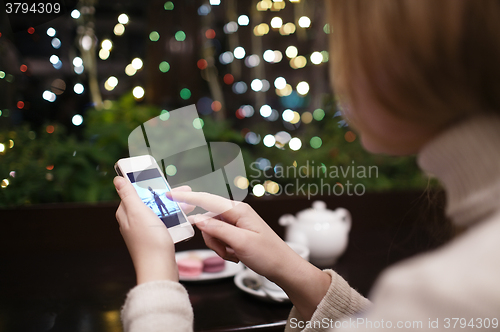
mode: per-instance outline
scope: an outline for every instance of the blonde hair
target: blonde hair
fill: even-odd
[[[481,111],[500,111],[500,1],[494,0],[327,0],[331,32],[330,47],[333,84],[336,93],[355,109],[361,98],[367,98],[382,108],[403,119],[438,127],[471,113]]]

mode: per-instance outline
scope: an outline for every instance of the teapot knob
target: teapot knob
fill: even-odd
[[[292,224],[296,221],[296,219],[293,215],[289,214],[285,214],[279,218],[279,224],[284,227],[288,226]]]
[[[318,210],[325,210],[326,208],[326,203],[324,201],[316,200],[318,201],[314,201],[312,205],[313,209]]]

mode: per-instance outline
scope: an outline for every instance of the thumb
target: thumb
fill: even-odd
[[[131,183],[124,178],[120,176],[116,176],[113,181],[117,192],[122,201],[126,204],[137,201],[142,201],[139,197],[136,191]]]

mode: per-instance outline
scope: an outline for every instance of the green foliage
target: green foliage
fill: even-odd
[[[118,159],[128,156],[127,138],[130,132],[140,124],[161,113],[158,107],[138,105],[131,94],[127,94],[118,101],[107,105],[107,108],[102,110],[90,109],[85,114],[85,132],[82,140],[66,134],[63,125],[55,125],[55,131],[50,134],[45,131],[45,126],[37,134],[30,132],[28,127],[19,127],[9,131],[0,131],[0,142],[6,146],[6,150],[0,156],[0,181],[7,178],[9,185],[5,188],[0,188],[0,207],[57,202],[94,202],[118,199],[111,180],[115,177],[114,164]],[[14,141],[14,147],[8,148],[10,139]],[[11,170],[16,172],[14,178],[10,174]]]
[[[4,153],[0,153],[0,182],[6,178],[10,184],[5,188],[0,188],[0,207],[9,207],[23,205],[59,202],[94,202],[118,199],[111,180],[115,177],[114,164],[118,159],[128,157],[128,136],[133,129],[150,119],[161,114],[161,108],[152,105],[137,104],[132,94],[126,94],[120,100],[106,104],[104,110],[90,109],[85,113],[85,131],[81,140],[67,134],[62,125],[55,125],[55,131],[50,134],[45,131],[45,126],[36,134],[26,126],[0,131],[0,142],[6,146]],[[207,116],[204,120],[204,132],[208,141],[229,141],[237,143],[244,143],[240,134],[231,129],[229,122],[215,120]],[[14,146],[9,149],[9,140],[14,140]],[[14,176],[9,175],[15,170]],[[251,159],[247,155],[244,159]]]
[[[51,134],[44,132],[39,133],[36,138],[34,132],[30,133],[27,127],[18,128],[18,130],[0,134],[0,141],[8,146],[9,139],[14,142],[14,146],[4,151],[0,158],[0,178],[8,180],[9,184],[6,188],[0,189],[0,207],[41,203],[83,201],[93,202],[115,198],[108,190],[100,190],[109,186],[109,181],[105,177],[105,171],[100,170],[100,166],[110,162],[109,157],[102,154],[99,149],[91,144],[79,142],[75,138],[66,136],[62,127],[56,126],[55,132]]]
[[[362,184],[369,191],[402,190],[425,188],[428,183],[428,178],[419,170],[414,157],[395,157],[372,154],[364,150],[357,135],[353,133],[351,128],[347,127],[341,117],[332,96],[327,94],[323,103],[324,105],[325,117],[319,121],[313,119],[310,124],[302,124],[296,132],[292,131],[291,134],[300,138],[303,146],[297,151],[293,151],[286,145],[281,149],[274,147],[268,148],[259,143],[253,150],[254,161],[259,157],[268,158],[272,165],[280,165],[276,172],[269,168],[265,173],[254,165],[247,169],[250,181],[254,184],[263,183],[267,180],[271,180],[283,185],[290,183],[315,183],[319,185],[327,183],[332,186],[338,183],[345,185],[348,181],[352,184]],[[320,148],[314,148],[309,144],[312,137],[320,137],[322,143]],[[271,131],[265,126],[260,126],[255,131],[263,137]],[[349,142],[345,137],[348,132],[347,138],[355,137],[354,141]],[[296,164],[296,171],[292,166]]]
[[[4,144],[6,150],[0,153],[0,181],[8,179],[8,186],[0,189],[0,207],[57,202],[94,202],[118,199],[111,181],[115,175],[113,165],[120,158],[128,157],[128,136],[133,129],[150,119],[161,114],[161,108],[137,103],[131,94],[127,94],[117,101],[106,104],[103,110],[89,109],[85,114],[85,129],[83,138],[78,139],[67,134],[62,125],[55,125],[55,132],[49,135],[44,129],[35,135],[28,127],[18,127],[8,131],[0,131],[0,143]],[[346,140],[345,135],[350,129],[342,126],[333,100],[329,97],[325,101],[325,117],[322,121],[313,120],[308,124],[302,124],[295,135],[301,138],[303,146],[299,151],[291,151],[287,145],[280,149],[275,147],[267,148],[262,143],[254,146],[245,143],[240,131],[235,129],[231,120],[220,121],[205,115],[203,130],[208,141],[234,142],[241,146],[249,178],[255,184],[271,179],[283,185],[300,179],[300,183],[338,183],[345,184],[348,179],[352,184],[362,183],[368,191],[420,188],[427,186],[427,180],[418,169],[413,157],[397,158],[370,154],[363,150],[358,136],[352,143]],[[277,164],[290,171],[296,163],[297,174],[276,174],[270,169],[266,172],[257,171],[254,161],[260,157],[268,158],[273,166]],[[359,177],[359,166],[378,166],[378,177]],[[332,166],[345,167],[356,165],[355,175],[339,173],[339,177],[332,177]],[[273,131],[271,122],[260,121],[254,131],[262,137]],[[320,148],[315,149],[309,144],[311,137],[321,137],[322,144]],[[323,163],[328,173],[317,173]],[[15,143],[10,149],[9,140]]]

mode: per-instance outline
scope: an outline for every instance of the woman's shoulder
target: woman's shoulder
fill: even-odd
[[[481,312],[488,311],[500,312],[500,258],[500,214],[497,214],[479,223],[450,242],[435,250],[421,254],[397,264],[382,273],[372,291],[370,298],[377,306],[379,301],[385,302],[391,298],[401,305],[407,301],[422,307],[428,306],[429,314],[434,310],[446,309],[457,313],[475,311]]]

